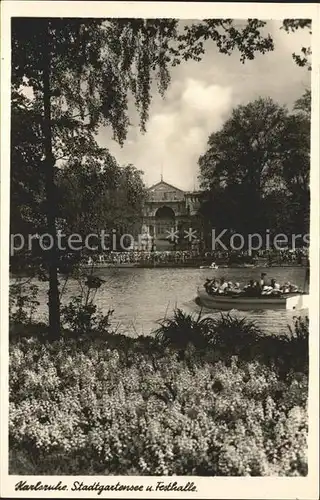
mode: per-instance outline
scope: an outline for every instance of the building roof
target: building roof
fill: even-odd
[[[162,180],[160,181],[148,188],[149,191],[161,185],[163,185],[171,189],[174,189],[175,191],[179,191],[183,193],[185,193],[185,191]]]

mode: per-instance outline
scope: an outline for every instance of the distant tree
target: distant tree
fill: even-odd
[[[246,105],[241,105],[234,109],[231,116],[225,123],[221,130],[210,135],[208,142],[208,150],[199,160],[202,186],[206,188],[218,185],[228,186],[229,185],[246,183],[255,193],[262,194],[271,175],[275,173],[279,165],[278,158],[279,149],[278,140],[285,126],[285,120],[288,115],[287,108],[279,105],[269,98],[260,98]]]
[[[294,105],[294,110],[300,112],[306,117],[310,120],[311,118],[311,91],[310,89],[306,89],[302,96],[296,100],[295,104]]]
[[[239,106],[233,110],[231,117],[227,120],[221,130],[209,136],[207,152],[199,158],[201,187],[217,194],[213,198],[212,212],[223,218],[228,226],[246,232],[258,231],[264,226],[262,200],[264,195],[269,188],[270,180],[281,175],[281,165],[279,161],[279,138],[283,131],[286,118],[288,114],[286,108],[277,104],[270,99],[259,99],[248,104]]]
[[[101,230],[109,231],[121,229],[125,232],[132,234],[135,229],[135,223],[142,215],[142,209],[146,194],[141,173],[132,165],[120,167],[108,151],[100,150],[98,155],[93,155],[91,159],[88,157],[80,163],[71,161],[61,170],[58,177],[59,197],[61,201],[59,215],[64,224],[65,229],[69,234],[76,233],[84,236],[91,233],[99,234]]]
[[[310,216],[310,137],[311,115],[311,90],[306,90],[302,96],[295,102],[292,113],[288,115],[282,135],[279,138],[279,153],[281,160],[281,182],[271,192],[267,194],[265,201],[265,212],[267,216],[269,227],[274,227],[278,232],[297,233],[305,234],[309,232]]]
[[[280,141],[282,164],[282,176],[285,184],[290,194],[290,205],[292,208],[292,220],[295,230],[304,233],[309,232],[310,212],[310,144],[311,122],[311,91],[306,91],[301,98],[297,100],[294,106],[294,112],[287,117],[285,129]]]
[[[269,99],[260,98],[249,104],[239,106],[233,110],[231,117],[227,120],[221,130],[212,134],[209,138],[207,150],[199,159],[201,185],[207,192],[207,198],[201,209],[215,227],[221,227],[246,233],[265,230],[271,222],[278,227],[306,229],[309,207],[310,132],[310,119],[308,109],[309,95],[306,91],[305,96],[296,102],[294,112],[290,114],[286,108]],[[283,212],[283,205],[287,204],[287,211]]]

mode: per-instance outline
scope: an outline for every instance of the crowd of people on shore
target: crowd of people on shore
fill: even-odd
[[[92,262],[100,264],[115,264],[119,265],[132,263],[137,264],[150,263],[178,263],[180,264],[197,259],[199,255],[196,251],[190,250],[182,250],[180,251],[139,251],[117,252],[113,251],[108,253],[98,255],[94,258],[89,256],[88,262],[89,266]]]
[[[286,264],[301,264],[303,260],[308,258],[308,248],[304,247],[292,249],[265,250],[267,249],[255,250],[249,253],[249,250],[225,251],[214,251],[205,253],[205,257],[213,259],[217,261],[238,261],[236,260],[250,261],[253,263],[263,260],[269,264],[273,263]]]
[[[246,296],[254,297],[263,295],[274,296],[279,296],[291,293],[302,293],[298,286],[289,282],[289,281],[281,285],[273,277],[270,281],[266,277],[266,273],[261,273],[260,280],[250,280],[242,289],[239,283],[227,282],[224,277],[218,279],[214,278],[205,280],[204,287],[207,293],[211,295],[235,295],[240,294]]]
[[[194,262],[199,262],[199,264],[205,261],[213,260],[219,264],[221,262],[227,264],[232,261],[232,257],[237,257],[241,261],[245,262],[249,256],[248,252],[240,251],[236,253],[232,252],[220,252],[220,251],[200,253],[196,250],[180,250],[152,251],[113,251],[90,257],[89,256],[88,263],[109,264],[117,265],[133,263],[135,264],[168,263],[184,264]],[[301,264],[301,259],[308,256],[306,249],[297,249],[293,251],[288,250],[275,252],[263,251],[259,251],[252,259],[253,265],[255,262],[259,265],[258,259],[266,259],[266,265],[274,262],[288,264]]]

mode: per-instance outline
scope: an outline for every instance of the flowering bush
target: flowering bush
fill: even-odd
[[[30,338],[13,342],[10,347],[10,474],[90,474],[250,476],[270,475],[291,476],[307,474],[306,440],[307,436],[307,375],[292,371],[280,379],[276,371],[257,361],[246,361],[235,356],[226,363],[222,361],[210,362],[210,353],[199,357],[195,347],[189,346],[183,358],[172,348],[154,349],[150,339],[128,340],[119,336],[117,349],[104,341],[67,339],[51,343]]]

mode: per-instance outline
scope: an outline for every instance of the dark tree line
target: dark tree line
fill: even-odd
[[[310,164],[310,121],[311,99],[310,91],[306,91],[302,97],[295,104],[294,109],[290,112],[285,106],[281,106],[270,99],[258,99],[246,105],[241,105],[234,109],[230,117],[219,131],[210,135],[207,150],[199,159],[201,185],[205,191],[201,212],[205,220],[213,227],[238,232],[244,235],[269,229],[274,233],[296,234],[309,232],[310,194],[309,180]]]

